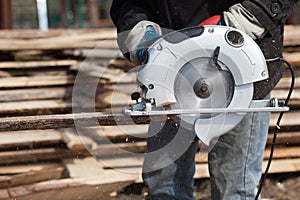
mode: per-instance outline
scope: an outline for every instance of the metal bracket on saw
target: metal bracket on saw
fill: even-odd
[[[280,100],[276,98],[274,98],[270,100],[253,100],[249,108],[223,108],[201,109],[179,109],[165,110],[157,109],[150,103],[139,103],[135,104],[130,107],[128,107],[124,108],[124,113],[131,116],[144,116],[165,115],[180,115],[203,114],[212,114],[231,113],[235,113],[239,114],[239,113],[262,112],[285,112],[289,111],[289,107],[285,106],[283,106],[283,100]],[[140,109],[142,105],[143,105],[143,109]],[[135,108],[139,107],[139,109]]]

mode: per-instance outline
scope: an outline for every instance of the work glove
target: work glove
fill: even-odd
[[[223,12],[223,19],[226,25],[240,30],[244,32],[248,35],[254,40],[260,39],[264,37],[266,33],[266,31],[264,27],[253,14],[248,11],[244,6],[239,3],[230,7],[228,11]]]
[[[199,26],[210,25],[220,25],[229,26],[240,30],[244,32],[248,35],[253,39],[256,40],[262,38],[265,34],[266,31],[262,25],[253,14],[252,14],[244,7],[239,3],[230,7],[228,11],[223,12],[223,16],[220,15],[216,15],[209,18],[199,24]]]
[[[126,46],[129,51],[130,56],[130,60],[133,64],[137,65],[144,64],[147,60],[147,50],[150,45],[161,36],[161,29],[158,24],[148,21],[142,21],[137,24],[134,27],[129,33],[125,41]]]
[[[143,37],[138,45],[136,55],[138,60],[140,64],[144,64],[147,60],[147,48],[160,37],[156,31],[154,27],[155,26],[149,25],[146,26],[146,31]]]

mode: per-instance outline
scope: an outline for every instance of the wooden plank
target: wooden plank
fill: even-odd
[[[300,66],[300,52],[293,52],[291,53],[283,52],[283,57],[295,67],[296,67]]]
[[[288,112],[283,115],[280,125],[281,129],[281,131],[287,129],[291,131],[292,130],[299,130],[300,126],[299,127],[299,122],[300,112]],[[270,128],[273,129],[275,127],[279,114],[277,113],[273,113],[272,115],[271,113],[270,124]]]
[[[44,88],[28,88],[18,89],[4,90],[0,90],[0,102],[24,101],[33,100],[40,100],[59,99],[72,101],[71,100],[73,90],[73,86],[57,87],[50,87],[52,86]],[[123,106],[128,105],[127,99],[131,99],[130,95],[136,88],[136,86],[132,84],[121,84],[116,87],[115,85],[102,85],[97,88],[96,95],[96,104],[103,102],[111,104],[111,103],[122,102]],[[123,99],[118,99],[116,98],[122,95]]]
[[[0,200],[10,200],[11,199],[7,189],[0,189]]]
[[[94,112],[92,113],[88,113],[66,114],[46,115],[42,115],[19,117],[12,117],[0,118],[0,131],[5,131],[28,130],[42,130],[46,129],[67,128],[75,126],[74,121],[75,121],[77,126],[85,127],[92,126],[99,126],[97,125],[106,126],[118,125],[141,124],[149,124],[150,120],[149,116],[140,116],[132,117],[125,115],[122,113],[115,113],[115,114],[99,112]],[[164,121],[164,116],[158,116],[156,117],[151,117],[151,120],[155,122]]]
[[[109,144],[99,145],[99,146],[92,149],[91,153],[99,159],[106,158],[108,158],[112,156],[118,157],[126,155],[130,155],[133,153],[138,153],[136,154],[143,153],[144,153],[146,149],[146,142],[135,142],[133,143],[119,143]]]
[[[69,130],[61,130],[61,135],[63,140],[66,144],[68,148],[78,155],[88,155],[90,154],[88,150],[92,148],[94,144],[94,141],[90,138],[83,135],[78,135],[75,130],[72,131],[68,129]]]
[[[54,67],[71,66],[76,64],[79,62],[76,60],[46,60],[44,61],[25,61],[3,62],[0,63],[0,69],[18,69],[35,68],[50,67]]]
[[[99,128],[98,126],[94,127],[88,127],[84,129],[91,132],[94,133],[92,134],[97,136],[99,142],[104,139],[104,141],[107,137],[110,141],[127,141],[131,139],[132,138],[142,139],[146,139],[148,136],[148,124],[136,124],[138,125],[133,125],[113,126],[103,126]]]
[[[1,30],[0,33],[0,38],[7,39],[20,39],[27,40],[41,38],[43,39],[60,37],[62,36],[64,37],[73,36],[75,37],[79,35],[92,34],[100,34],[98,33],[104,31],[104,32],[113,30],[113,28],[100,28],[102,29],[96,28],[98,29],[50,29],[46,31],[42,31],[37,29],[23,29],[5,30]]]
[[[0,188],[8,188],[16,186],[34,183],[44,181],[61,178],[64,168],[61,166],[57,166],[55,167],[42,169],[42,170],[29,171],[24,173],[7,176],[0,176]]]
[[[113,113],[115,114],[108,113],[95,112],[91,113],[87,113],[51,115],[40,115],[34,116],[16,117],[0,118],[0,131],[19,130],[26,130],[30,129],[34,130],[41,129],[48,129],[63,128],[74,127],[74,119],[77,125],[85,127],[90,126],[95,126],[100,125],[104,126],[121,125],[146,124],[150,122],[149,116],[129,116],[122,113]],[[299,112],[287,112],[284,116],[281,123],[281,127],[291,127],[296,128],[300,125],[298,124]],[[278,113],[271,115],[270,127],[274,127],[277,121]],[[150,120],[157,121],[164,121],[166,117],[162,116],[152,116]]]
[[[67,87],[49,87],[41,89],[42,88],[31,88],[21,89],[5,90],[1,90],[0,93],[0,102],[24,101],[32,100],[36,100],[57,99],[70,99],[72,95],[72,89],[74,88],[70,87],[66,86]]]
[[[100,176],[84,178],[72,178],[42,182],[29,185],[21,186],[7,189],[11,197],[24,200],[33,200],[48,199],[50,196],[52,200],[62,200],[60,199],[69,200],[86,199],[93,200],[97,200],[101,197],[108,197],[111,192],[119,191],[123,189],[123,187],[127,186],[135,181],[139,176],[138,174],[131,174],[114,171],[110,171]]]
[[[0,113],[2,116],[5,115],[27,115],[44,114],[48,114],[69,113],[73,109],[76,111],[81,111],[97,109],[101,109],[110,108],[111,106],[108,101],[102,102],[97,102],[96,105],[81,103],[83,104],[77,104],[70,101],[72,100],[34,100],[30,101],[10,102],[0,103],[1,110],[0,108]],[[114,106],[119,106],[115,104]]]
[[[284,46],[296,46],[300,44],[300,29],[299,25],[287,25],[285,26],[284,35]]]
[[[101,47],[102,43],[99,43],[99,46],[97,50],[97,48],[93,49],[76,49],[72,51],[68,51],[64,54],[70,55],[83,57],[94,58],[103,58],[107,59],[108,62],[109,60],[110,59],[116,59],[122,56],[123,54],[118,49],[114,49],[110,48],[111,49],[100,48],[99,47]]]
[[[15,149],[15,150],[27,148],[33,148],[49,146],[58,146],[62,144],[63,142],[62,136],[61,136],[60,132],[56,131],[57,130],[37,131],[31,130],[29,131],[4,132],[0,133],[0,150],[2,150]]]
[[[116,39],[116,29],[98,29],[98,33],[97,31],[89,33],[89,32],[72,35],[73,34],[67,35],[62,35],[57,37],[41,38],[19,39],[12,38],[0,39],[1,46],[0,50],[10,51],[31,50],[59,50],[64,49],[87,48],[95,48],[102,40],[111,39]]]
[[[275,87],[277,89],[288,89],[290,88],[291,78],[289,77],[283,77]],[[295,85],[294,89],[299,89],[300,87],[300,77],[296,77],[295,80]]]
[[[17,88],[39,87],[52,86],[65,86],[70,85],[74,83],[76,77],[77,85],[80,81],[80,83],[88,85],[88,84],[92,84],[94,87],[98,80],[103,83],[107,83],[112,84],[116,83],[120,84],[125,83],[134,83],[136,79],[135,77],[135,73],[121,74],[116,75],[98,71],[99,72],[91,72],[88,74],[82,74],[78,77],[71,75],[44,75],[26,76],[16,77],[0,78],[0,88],[8,88],[6,89]]]
[[[62,100],[41,100],[37,101],[33,100],[33,101],[10,102],[0,103],[0,114],[4,115],[11,114],[27,114],[29,115],[41,113],[47,114],[69,111],[72,109],[72,103],[70,102],[65,102]]]
[[[17,77],[1,78],[0,81],[0,88],[7,88],[26,87],[33,87],[52,86],[65,85],[69,85],[74,83],[74,76],[69,75],[67,76],[42,76],[22,77]]]
[[[72,158],[74,154],[69,150],[68,149],[58,148],[46,148],[44,149],[25,150],[19,151],[12,151],[0,152],[0,165],[7,165],[15,163],[32,163],[40,161],[58,160],[64,158]]]
[[[272,161],[272,164],[269,171],[270,174],[279,173],[284,173],[299,172],[300,170],[300,159],[298,158],[296,159],[281,159]],[[266,160],[263,164],[263,170],[264,170],[267,164],[267,162]]]
[[[273,158],[274,159],[287,159],[296,158],[300,158],[300,147],[285,147],[277,148],[275,147]],[[270,153],[270,148],[266,148],[264,154],[264,158],[266,161],[269,157]]]
[[[39,171],[47,169],[51,169],[63,166],[59,163],[36,163],[38,164],[33,164],[27,165],[29,164],[6,166],[0,166],[0,175],[12,175],[24,173],[32,171]]]
[[[65,159],[64,158],[63,163],[68,171],[68,174],[70,178],[80,178],[95,177],[100,176],[104,174],[104,170],[102,169],[102,165],[96,160],[92,157],[85,157],[87,158],[77,159]]]
[[[284,132],[277,134],[276,143],[276,144],[281,145],[295,145],[300,144],[300,132]],[[273,134],[269,134],[267,139],[267,143],[270,144],[272,143],[273,138]]]
[[[272,90],[271,93],[271,97],[276,97],[280,99],[286,99],[288,92],[289,91],[285,90],[275,89],[276,90]],[[300,98],[300,91],[299,89],[295,89],[292,94],[291,99],[292,100],[299,100]]]

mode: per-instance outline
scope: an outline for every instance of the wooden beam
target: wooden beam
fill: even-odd
[[[61,166],[57,166],[55,167],[42,169],[40,170],[30,171],[19,174],[11,175],[0,176],[0,188],[7,188],[34,183],[43,181],[59,179],[61,178],[64,168]]]
[[[63,140],[62,136],[60,132],[56,130],[52,130],[42,131],[28,130],[26,131],[5,132],[1,132],[0,137],[0,150],[15,150],[29,148],[33,148],[54,146],[58,146],[64,143]]]
[[[284,35],[284,46],[299,46],[300,42],[300,26],[298,25],[287,25],[285,26]]]
[[[0,88],[6,88],[25,87],[31,87],[50,86],[64,85],[73,84],[74,82],[74,76],[70,75],[66,76],[41,76],[25,77],[27,76],[19,77],[15,77],[1,78],[0,81]]]
[[[129,116],[122,113],[110,113],[95,112],[91,113],[78,113],[68,114],[46,115],[27,116],[21,117],[12,117],[0,118],[0,131],[30,130],[48,129],[63,128],[67,128],[77,126],[81,126],[85,127],[102,125],[101,126],[123,125],[142,124],[148,124],[151,120],[159,122],[166,120],[166,116]],[[281,123],[281,127],[299,127],[299,113],[295,112],[286,113],[283,118]],[[274,129],[278,114],[273,114],[271,118],[270,127]]]
[[[70,86],[71,87],[65,86],[67,87],[49,87],[41,89],[42,88],[31,88],[7,90],[0,90],[0,102],[13,102],[18,101],[18,102],[22,101],[35,100],[39,100],[60,99],[70,99],[72,96],[72,89],[74,89]]]
[[[102,41],[106,40],[110,40],[116,37],[116,33],[115,29],[99,29],[98,31],[76,34],[78,35],[65,35],[57,37],[53,37],[25,39],[5,38],[1,38],[1,32],[0,35],[0,44],[1,42],[0,50],[10,51],[33,50],[62,50],[66,49],[87,48],[102,48]],[[9,34],[9,32],[6,33]]]
[[[97,112],[93,113],[86,113],[70,114],[48,115],[27,116],[21,117],[9,117],[0,119],[0,131],[30,130],[38,130],[62,128],[74,127],[75,123],[79,126],[94,126],[101,125],[106,126],[115,125],[120,124],[118,125],[139,124],[148,124],[151,120],[156,121],[160,121],[164,120],[164,116],[151,117],[151,119],[147,116],[142,116],[132,117],[125,115],[122,113],[110,114],[112,113],[102,113]]]
[[[11,199],[33,200],[48,199],[51,197],[51,200],[66,200],[95,199],[101,199],[105,198],[109,199],[111,192],[121,191],[125,187],[134,182],[139,178],[139,174],[135,174],[125,173],[120,172],[111,170],[111,171],[99,176],[82,178],[68,178],[64,179],[47,181],[21,186],[9,188],[7,190],[9,194]]]
[[[33,68],[52,67],[73,66],[72,65],[78,64],[78,61],[76,60],[48,60],[43,61],[25,61],[5,62],[1,62],[0,65],[0,69],[20,69]]]
[[[0,165],[6,165],[18,163],[35,163],[35,162],[56,160],[57,161],[61,159],[70,158],[74,156],[73,152],[67,149],[51,148],[44,148],[40,149],[29,150],[15,151],[6,151],[0,152]]]

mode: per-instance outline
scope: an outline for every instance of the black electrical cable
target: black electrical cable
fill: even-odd
[[[255,200],[258,200],[259,197],[263,186],[266,179],[273,157],[277,135],[278,130],[280,130],[280,123],[283,116],[284,112],[280,112],[276,125],[274,129],[273,136],[269,158],[265,171],[263,175],[256,195]],[[289,68],[291,73],[291,83],[288,95],[287,96],[285,101],[284,106],[288,106],[288,103],[291,97],[293,89],[294,89],[295,77],[295,72],[293,67],[288,61],[283,58],[277,57],[279,58],[269,59],[265,60],[268,62],[281,61],[285,63]]]

